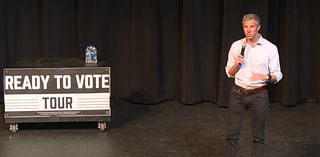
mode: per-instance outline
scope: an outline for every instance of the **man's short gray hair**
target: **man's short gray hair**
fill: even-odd
[[[250,14],[246,14],[243,16],[242,23],[245,21],[250,20],[255,20],[257,23],[257,25],[260,25],[260,18],[257,14],[249,13]]]

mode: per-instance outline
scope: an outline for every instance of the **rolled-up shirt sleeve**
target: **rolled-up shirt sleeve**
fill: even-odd
[[[229,69],[234,65],[236,57],[237,57],[236,51],[234,50],[235,48],[235,44],[234,42],[230,48],[228,55],[227,65],[225,67],[225,71],[228,77],[230,78],[234,78],[234,76],[229,74]]]
[[[283,76],[281,70],[280,64],[279,55],[277,47],[274,47],[274,49],[271,54],[269,62],[269,70],[270,74],[275,75],[277,80],[275,83],[279,82],[282,78]]]

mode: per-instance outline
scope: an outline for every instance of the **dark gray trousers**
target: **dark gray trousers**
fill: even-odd
[[[264,153],[265,136],[266,122],[268,110],[269,103],[268,92],[252,94],[251,95],[247,95],[236,89],[232,87],[229,103],[230,116],[229,117],[227,132],[227,157],[237,157],[238,142],[240,135],[240,133],[246,113],[248,113],[250,117],[251,122],[252,134],[252,148],[251,157],[262,157]]]

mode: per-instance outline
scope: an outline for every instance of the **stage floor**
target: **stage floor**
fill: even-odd
[[[8,124],[4,124],[3,115],[0,124],[0,157],[102,157],[100,156],[109,157],[225,157],[225,135],[226,121],[228,109],[218,107],[211,103],[204,102],[196,105],[183,105],[176,101],[170,101],[164,102],[158,105],[150,105],[132,104],[122,100],[112,100],[112,116],[106,132],[99,132],[96,128],[96,123],[81,122],[73,123],[48,123],[20,124],[18,133],[12,134],[8,129]],[[320,153],[320,104],[305,103],[294,107],[288,107],[273,103],[270,107],[267,134],[267,140],[265,154],[266,157],[318,157]],[[240,138],[240,153],[239,157],[250,157],[250,121],[246,119]],[[3,104],[0,109],[3,114]]]

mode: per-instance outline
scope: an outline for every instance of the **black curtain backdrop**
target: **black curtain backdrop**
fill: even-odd
[[[112,69],[112,98],[123,98],[137,103],[150,104],[157,103],[168,100],[178,100],[185,104],[193,104],[204,101],[208,101],[223,107],[227,107],[230,88],[234,81],[227,78],[224,69],[227,59],[227,54],[232,42],[243,37],[241,22],[244,13],[254,12],[262,17],[262,35],[277,45],[279,49],[281,66],[284,77],[280,83],[270,87],[272,101],[277,101],[285,105],[295,105],[304,101],[320,101],[320,76],[319,72],[320,62],[319,46],[317,45],[320,41],[320,19],[316,16],[320,14],[320,5],[316,1],[306,0],[263,0],[259,1],[253,0],[0,0],[0,64],[1,68],[7,67],[12,62],[28,58],[67,58],[71,57],[84,58],[84,51],[87,45],[96,45],[98,52],[98,60],[106,60]],[[3,102],[3,93],[0,94]]]

